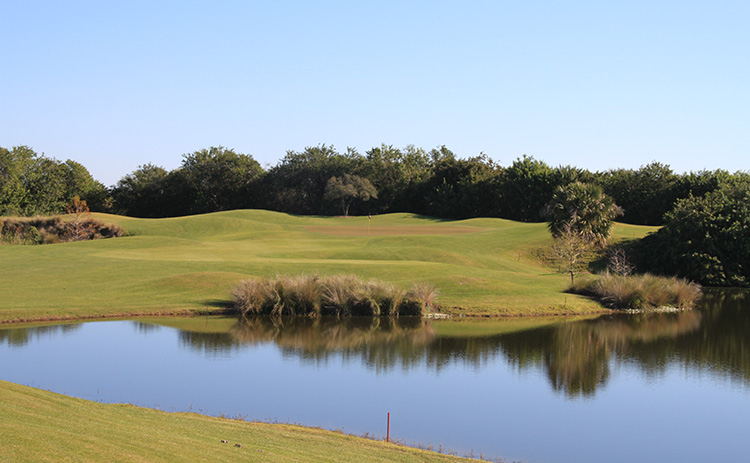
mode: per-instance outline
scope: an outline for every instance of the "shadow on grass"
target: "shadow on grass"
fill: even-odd
[[[202,305],[206,307],[220,308],[230,312],[234,309],[234,305],[231,300],[217,299],[207,300],[202,302]]]
[[[590,273],[595,274],[602,273],[608,269],[611,252],[620,247],[631,262],[637,264],[638,258],[638,239],[633,239],[625,238],[618,242],[610,245],[598,252],[594,259],[589,264],[587,269]]]

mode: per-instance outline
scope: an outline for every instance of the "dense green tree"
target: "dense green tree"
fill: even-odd
[[[99,210],[105,201],[107,194],[105,187],[94,180],[86,168],[79,163],[69,160],[63,162],[40,155],[27,146],[17,146],[9,150],[0,147],[0,214],[11,215],[16,214],[25,215],[62,213],[76,195],[90,201],[95,210]]]
[[[31,165],[24,178],[24,187],[28,190],[22,205],[24,215],[61,213],[69,201],[65,198],[66,188],[66,170],[63,165],[56,160],[44,157],[37,157]]]
[[[682,199],[687,198],[691,196],[696,197],[702,196],[721,187],[722,186],[731,182],[734,176],[725,170],[691,172],[680,176],[677,181],[677,185],[675,189],[677,198]],[[740,173],[735,175],[742,175]]]
[[[64,189],[64,199],[66,207],[77,197],[86,202],[91,211],[106,211],[110,208],[109,201],[109,193],[106,187],[102,184],[94,179],[86,168],[81,164],[75,161],[67,160],[60,167],[60,171],[63,177]]]
[[[649,225],[658,225],[663,223],[663,215],[672,208],[678,196],[678,182],[679,178],[668,165],[653,162],[636,170],[617,169],[609,171],[600,176],[599,183],[604,189],[605,193],[613,198],[616,203],[623,207],[624,214],[622,220],[627,223]]]
[[[437,158],[428,179],[424,183],[424,196],[426,204],[425,211],[429,215],[452,218],[464,218],[493,215],[495,202],[490,199],[498,195],[495,178],[502,171],[489,157],[483,154],[466,159],[459,159],[452,155]]]
[[[545,163],[525,155],[510,166],[504,169],[498,185],[499,194],[497,212],[498,217],[527,222],[541,221],[544,208],[549,201],[557,185],[554,171]]]
[[[738,176],[736,180],[700,197],[691,197],[679,200],[673,210],[665,216],[665,225],[659,231],[644,238],[639,245],[639,264],[641,268],[664,274],[675,274],[706,285],[717,286],[750,286],[750,181]]]
[[[331,177],[326,185],[324,196],[326,200],[339,203],[341,204],[343,215],[348,217],[350,205],[357,200],[365,202],[373,198],[377,198],[377,192],[375,188],[369,180],[355,175],[345,174],[341,177]]]
[[[303,214],[324,214],[335,211],[324,199],[325,188],[329,179],[334,176],[340,177],[347,173],[357,174],[364,158],[353,149],[348,149],[345,154],[338,153],[333,146],[321,145],[315,147],[307,147],[302,152],[288,151],[285,157],[275,166],[269,170],[263,189],[268,193],[264,204],[267,208],[284,212]]]
[[[114,204],[115,211],[119,213],[137,217],[163,217],[169,215],[165,196],[166,180],[168,173],[164,168],[150,164],[140,166],[133,172],[123,177],[111,191]]]
[[[379,212],[413,212],[420,211],[424,208],[423,199],[418,192],[421,185],[429,175],[431,162],[428,154],[422,149],[410,145],[402,149],[383,144],[368,151],[361,163],[358,171],[360,175],[369,179],[377,189],[379,196],[372,206]]]
[[[28,193],[25,180],[32,166],[38,155],[30,148],[26,146],[16,146],[10,150],[0,147],[0,215],[16,215],[22,213],[22,205],[26,200]]]
[[[186,215],[240,208],[258,207],[258,182],[264,172],[259,163],[250,156],[220,146],[200,150],[183,155],[183,161],[180,167],[170,172],[158,166],[147,164],[121,179],[111,192],[117,212],[140,217],[158,217]]]
[[[568,185],[558,187],[545,209],[545,215],[549,221],[548,226],[553,237],[558,238],[567,231],[575,233],[590,243],[603,246],[609,238],[614,218],[621,214],[621,210],[610,197],[604,194],[602,188],[597,185],[575,182]]]
[[[237,153],[233,150],[220,146],[200,150],[184,155],[181,167],[174,172],[173,185],[179,193],[179,209],[184,209],[185,213],[192,214],[251,207],[255,206],[253,185],[265,173],[259,163],[250,155]]]

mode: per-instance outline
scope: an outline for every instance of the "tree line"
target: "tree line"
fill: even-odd
[[[0,147],[0,215],[15,216],[49,215],[65,213],[67,207],[73,203],[75,197],[84,198],[93,210],[104,211],[112,208],[110,190],[92,177],[88,170],[81,164],[71,160],[61,161],[38,154],[26,146],[17,146],[10,149]]]
[[[544,210],[558,187],[577,182],[598,185],[623,211],[620,222],[645,225],[660,225],[678,200],[703,196],[721,187],[750,177],[745,172],[731,173],[721,170],[677,174],[666,165],[654,162],[638,169],[616,169],[597,173],[571,166],[554,167],[525,155],[504,168],[485,155],[461,158],[443,146],[428,151],[411,145],[401,149],[388,145],[373,148],[362,154],[351,148],[342,153],[327,144],[289,152],[275,166],[265,169],[250,155],[222,147],[213,147],[185,154],[179,167],[170,171],[152,164],[143,165],[108,188],[93,178],[85,167],[71,159],[63,162],[37,154],[29,147],[0,148],[0,213],[6,215],[61,214],[76,195],[87,202],[92,211],[109,212],[138,217],[169,217],[242,208],[258,208],[297,214],[336,215],[341,213],[341,200],[326,194],[327,183],[334,177],[355,176],[369,181],[378,193],[366,195],[370,201],[352,201],[349,211],[354,215],[400,212],[409,212],[445,218],[497,217],[528,222],[545,221]]]
[[[152,164],[143,165],[108,188],[94,179],[83,165],[71,160],[63,162],[36,153],[26,145],[0,150],[0,215],[62,214],[76,195],[87,202],[91,210],[147,218],[179,216],[235,209],[264,209],[296,214],[326,215],[407,212],[452,219],[495,217],[535,223],[551,218],[550,203],[557,193],[558,200],[599,195],[599,190],[616,205],[620,222],[643,225],[666,225],[639,245],[640,267],[663,274],[684,276],[705,284],[750,286],[750,173],[719,170],[677,174],[667,165],[655,161],[638,169],[614,169],[598,173],[572,166],[552,166],[526,155],[504,168],[484,154],[462,159],[444,146],[429,150],[410,145],[400,148],[385,144],[362,153],[352,149],[341,152],[326,144],[289,152],[274,166],[264,169],[252,156],[219,146],[184,154],[180,166],[170,171]]]

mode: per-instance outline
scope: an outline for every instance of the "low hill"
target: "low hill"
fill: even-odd
[[[544,223],[522,223],[499,219],[444,220],[409,214],[391,214],[371,217],[320,217],[298,216],[259,210],[240,210],[177,218],[141,219],[95,213],[93,218],[122,226],[128,236],[112,239],[33,246],[0,245],[0,321],[175,313],[220,310],[229,302],[231,288],[241,279],[256,276],[270,277],[280,274],[327,274],[350,273],[395,283],[406,287],[417,281],[430,282],[441,290],[440,303],[447,312],[482,314],[573,314],[599,310],[599,306],[585,299],[563,293],[568,279],[539,263],[534,251],[551,243]],[[616,224],[615,238],[639,238],[654,228]]]

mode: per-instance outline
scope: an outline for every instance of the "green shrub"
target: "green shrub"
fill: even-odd
[[[737,182],[729,182],[703,196],[690,196],[676,202],[673,209],[664,216],[665,226],[636,243],[639,268],[662,274],[675,274],[709,286],[727,286],[750,287],[750,194],[750,181],[737,178]]]

